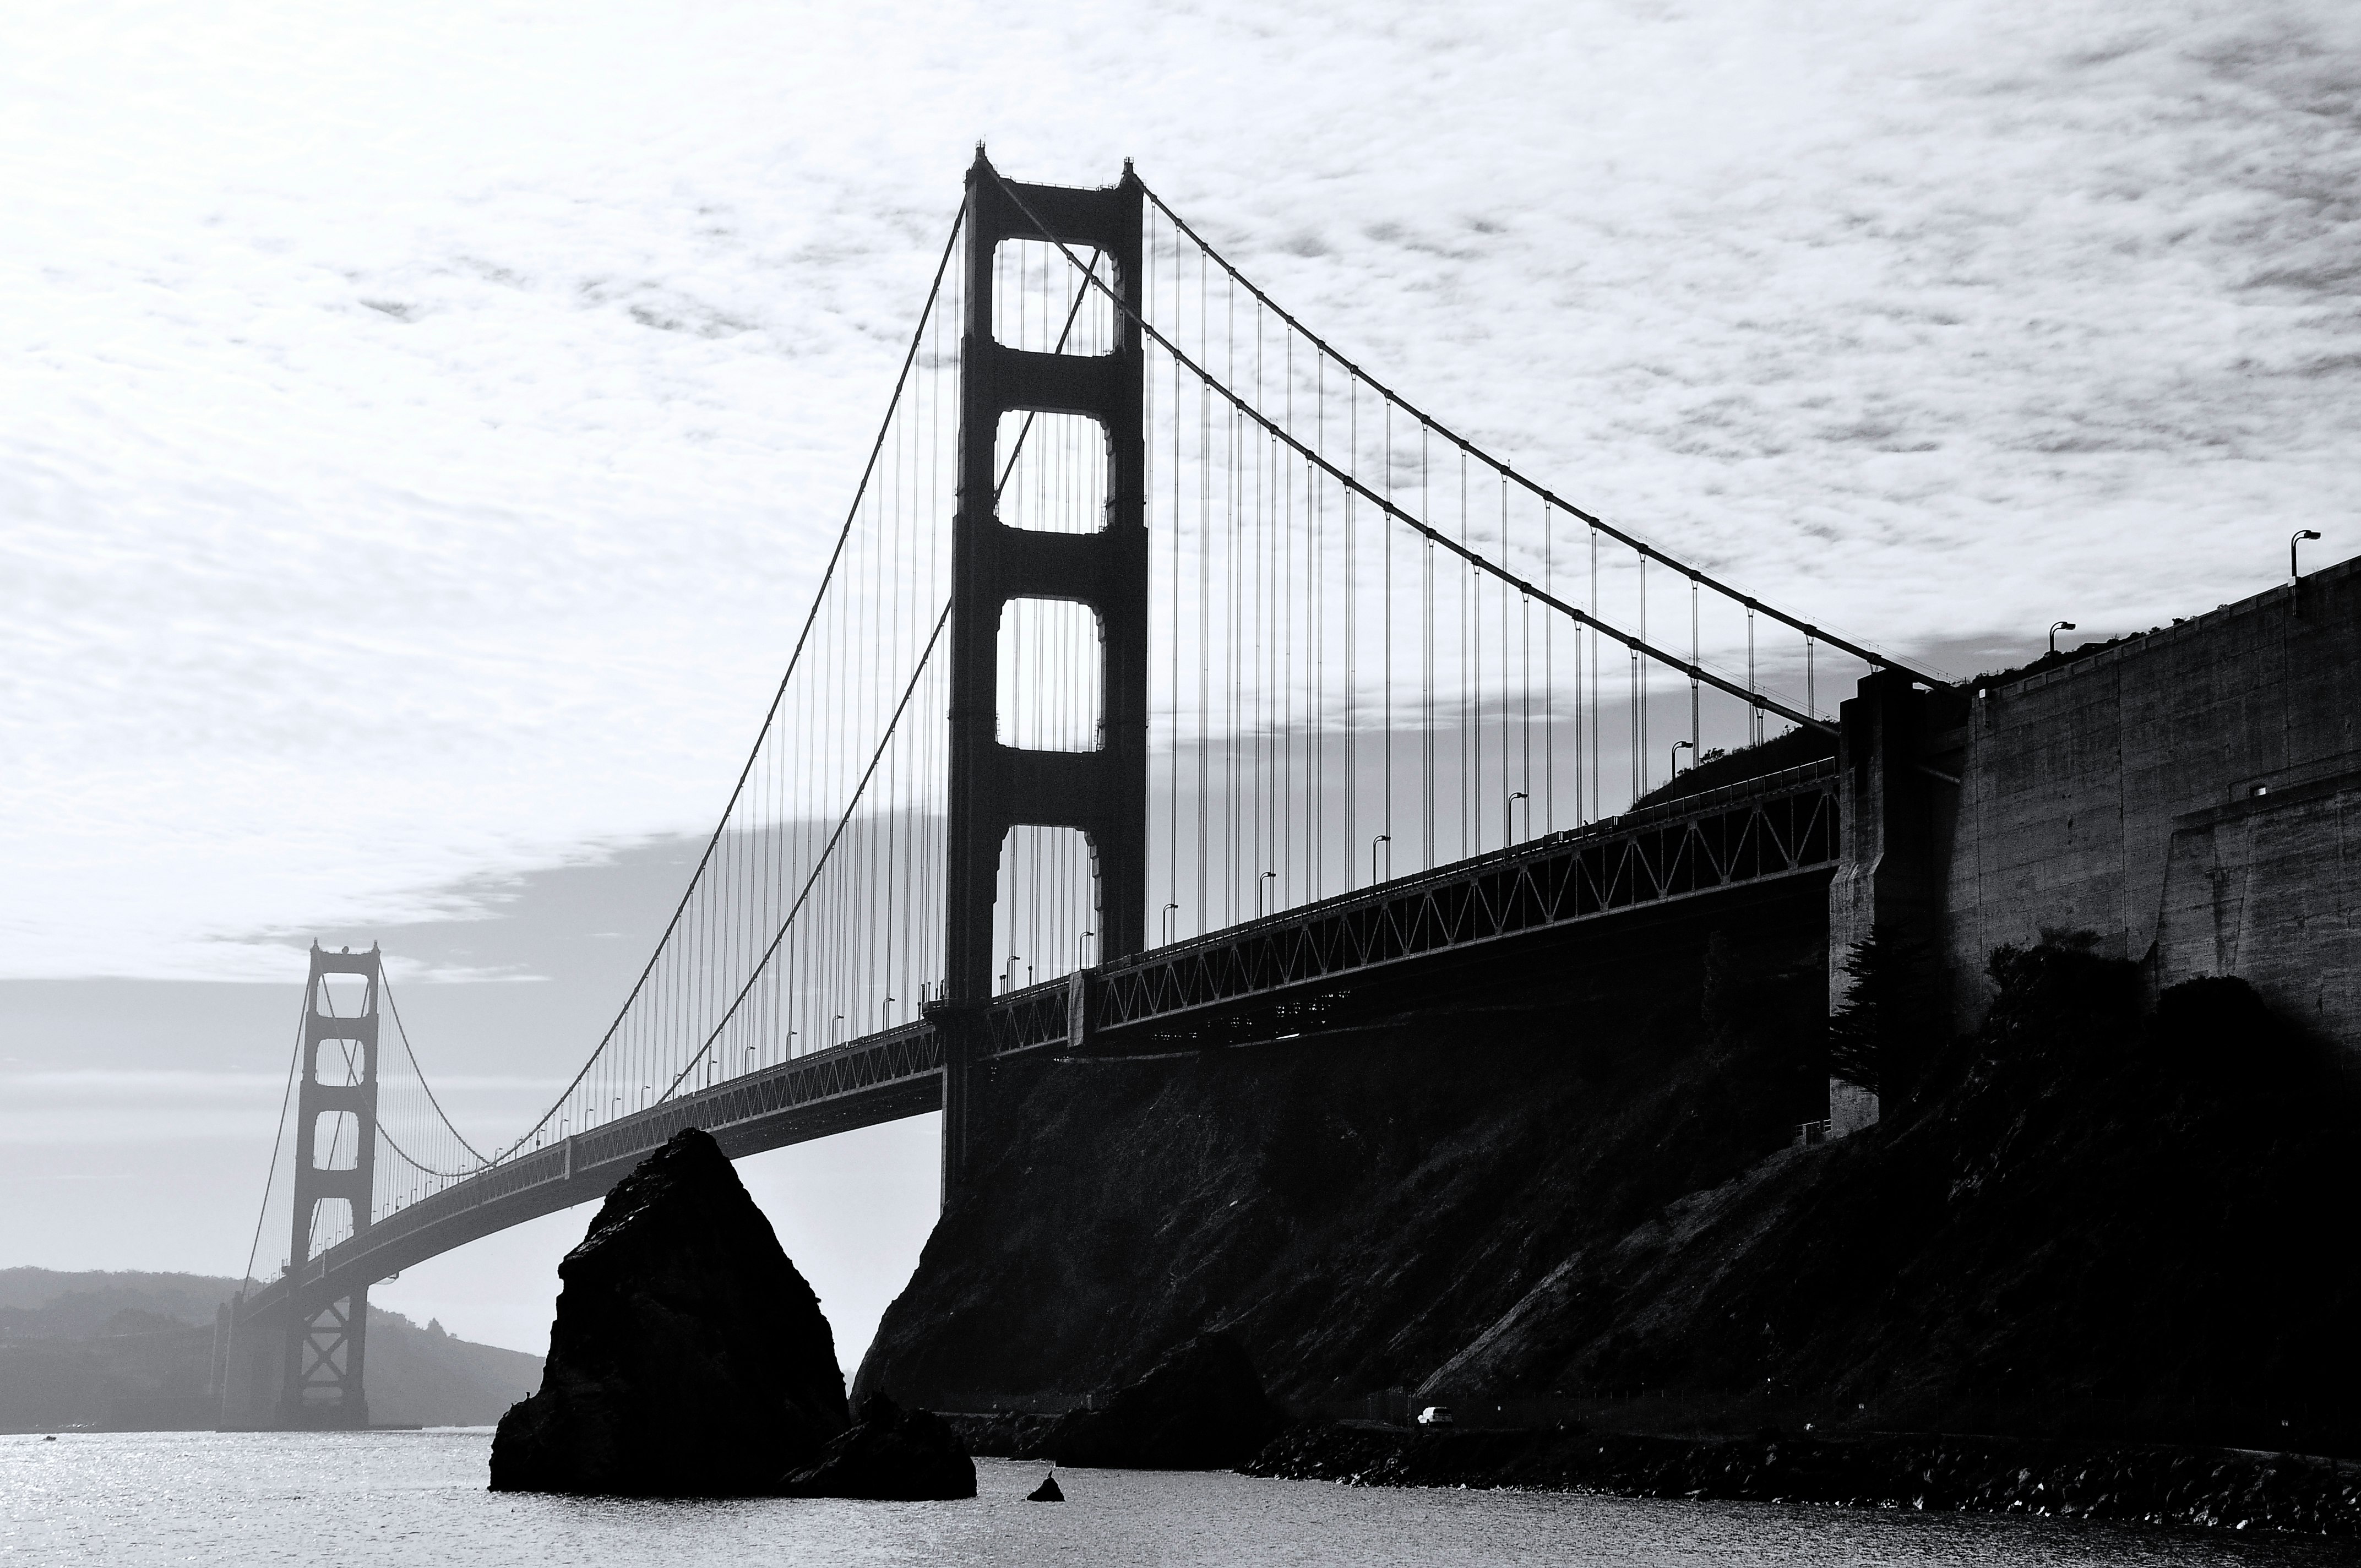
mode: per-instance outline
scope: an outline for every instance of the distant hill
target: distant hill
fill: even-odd
[[[206,1397],[216,1308],[240,1287],[230,1278],[145,1272],[66,1272],[19,1266],[0,1270],[0,1431],[48,1431],[78,1426],[127,1431],[210,1427],[212,1405]],[[539,1387],[542,1357],[453,1338],[436,1321],[421,1328],[401,1314],[371,1309],[367,1390],[372,1420],[388,1425],[484,1425]]]

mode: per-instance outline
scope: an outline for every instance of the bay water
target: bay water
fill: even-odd
[[[1240,1568],[1244,1565],[1506,1564],[1885,1568],[1889,1565],[1972,1564],[1984,1568],[2352,1563],[2361,1557],[2353,1543],[2040,1519],[1499,1491],[1366,1489],[1207,1473],[1060,1471],[1065,1504],[1026,1503],[1047,1464],[980,1460],[977,1499],[921,1504],[758,1499],[706,1502],[585,1499],[487,1492],[488,1429],[352,1433],[71,1433],[0,1436],[0,1564],[320,1564],[457,1568],[522,1563],[609,1568],[927,1563]]]

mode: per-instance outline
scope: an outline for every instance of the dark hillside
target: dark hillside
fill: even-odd
[[[2044,948],[1994,957],[1999,995],[1985,1027],[1935,1060],[1916,1097],[1869,1135],[1778,1157],[1719,1190],[1697,1194],[1607,1247],[1579,1255],[1435,1379],[1456,1387],[1625,1395],[1646,1386],[1706,1398],[1764,1390],[1772,1406],[1878,1427],[2170,1439],[2260,1446],[2353,1447],[2361,1358],[2349,1327],[2361,1302],[2361,1259],[2348,1240],[2361,1187],[2361,1117],[2325,1058],[2267,1014],[2242,981],[2205,980],[2166,992],[2153,1019],[2140,1017],[2136,971],[2076,950]]]
[[[1710,751],[1634,802],[1634,809],[1686,797],[1837,757],[1837,737],[1822,729],[1797,727],[1752,746],[1728,751]]]
[[[1277,1398],[1320,1409],[1426,1377],[1576,1249],[1624,1233],[1682,1194],[1729,1180],[1787,1141],[1816,1089],[1812,1051],[1823,990],[1818,952],[1734,953],[1717,942],[1659,965],[1581,977],[1536,961],[1482,1003],[1455,1003],[1381,1026],[1160,1060],[1057,1065],[1000,1108],[1007,1146],[938,1225],[910,1287],[887,1312],[857,1385],[937,1408],[976,1409],[1005,1398],[1064,1403],[1140,1369],[1194,1332],[1236,1328]]]
[[[1603,1427],[1747,1431],[1770,1423],[2160,1439],[2279,1447],[2350,1448],[2361,1363],[2349,1326],[2361,1304],[2361,1258],[2349,1245],[2360,1128],[2350,1092],[2234,981],[2177,990],[2147,1019],[2131,970],[2072,950],[2045,948],[1996,959],[1999,998],[1982,1031],[1933,1054],[1916,1099],[1872,1132],[1833,1146],[1785,1147],[1795,1064],[1808,1058],[1820,978],[1719,954],[1682,988],[1664,981],[1567,997],[1562,1010],[1469,1016],[1200,1059],[1056,1069],[1012,1110],[1029,1133],[940,1223],[910,1288],[888,1314],[861,1379],[927,1403],[971,1409],[994,1396],[1071,1401],[1202,1328],[1231,1328],[1279,1396],[1307,1412],[1336,1413],[1389,1386],[1478,1413],[1577,1415]]]

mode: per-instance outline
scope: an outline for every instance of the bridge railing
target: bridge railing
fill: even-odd
[[[1425,955],[1833,864],[1839,850],[1835,763],[1823,762],[1647,807],[1422,874],[1106,964],[1092,977],[1090,1029],[1110,1031]]]

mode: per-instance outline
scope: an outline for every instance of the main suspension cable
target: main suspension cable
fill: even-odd
[[[266,1186],[258,1214],[258,1221],[241,1282],[254,1278],[253,1269],[259,1247],[259,1238],[267,1220],[269,1198],[274,1183],[280,1150],[283,1145],[288,1113],[302,1064],[305,1022],[311,1007],[311,984],[307,980],[299,1010],[295,1043],[291,1053],[291,1062],[282,1098],[270,1162],[266,1173]]]
[[[917,327],[914,332],[857,488],[787,665],[720,818],[649,959],[600,1041],[547,1112],[493,1159],[496,1163],[515,1154],[558,1116],[624,1023],[676,930],[727,828],[802,659],[862,505],[919,352],[967,214],[963,198],[938,265]]]
[[[1812,714],[1791,707],[1703,667],[1677,658],[1582,610],[1434,529],[1389,500],[1282,428],[1216,379],[1112,289],[1091,280],[1149,336],[1200,379],[1202,385],[1221,396],[1298,455],[1354,493],[1488,576],[1623,643],[1634,654],[1654,659],[1738,697],[1768,708],[1794,723],[1835,734],[1836,726]],[[1082,264],[1003,180],[994,174],[1003,192],[1048,243],[1056,246],[1079,272]],[[1690,569],[1651,549],[1645,553],[1686,572]],[[1810,635],[1833,642],[1825,633],[1814,631]],[[1484,455],[1463,442],[1463,450]]]
[[[1562,510],[1644,556],[1651,557],[1730,598],[1874,665],[1891,668],[1935,685],[1950,684],[1940,676],[1918,670],[1891,656],[1845,640],[1712,577],[1562,498],[1510,467],[1431,416],[1345,356],[1261,291],[1142,181],[1142,192],[1179,230],[1290,326],[1382,396],[1550,505]],[[1040,228],[1039,221],[1027,210],[1026,215]]]
[[[388,978],[380,966],[379,982],[397,1027],[397,1033],[414,1075],[428,1102],[445,1128],[480,1166],[492,1163],[460,1133],[440,1103],[416,1058]]]
[[[796,899],[756,964],[755,969],[696,1054],[681,1069],[656,1102],[667,1102],[705,1058],[741,1005],[803,909],[812,889],[843,834],[897,730],[899,721],[906,710],[950,617],[952,605],[947,601],[886,727],[885,731]]]

